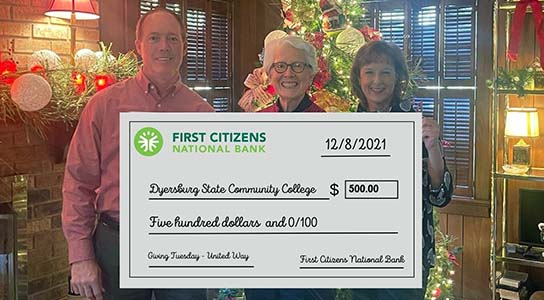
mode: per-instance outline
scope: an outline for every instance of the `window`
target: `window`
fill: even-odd
[[[232,111],[232,59],[231,55],[232,35],[232,0],[140,0],[140,13],[144,14],[155,7],[164,7],[172,11],[186,22],[187,30],[187,54],[181,72],[185,83],[196,91],[214,107],[216,111]]]
[[[364,4],[367,9],[367,20],[382,32],[384,40],[397,44],[406,54],[412,64],[419,61],[425,80],[420,82],[414,100],[415,108],[420,108],[424,115],[437,119],[441,127],[443,139],[451,145],[445,148],[446,161],[455,178],[455,192],[456,196],[473,197],[473,138],[474,103],[476,95],[475,65],[476,23],[476,0],[420,0],[418,1],[392,1]]]

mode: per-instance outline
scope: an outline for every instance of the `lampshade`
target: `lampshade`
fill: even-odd
[[[72,12],[76,13],[75,14],[75,19],[80,20],[85,20],[98,19],[99,17],[93,4],[91,0],[51,0],[48,10],[44,14],[48,16],[65,19],[71,19]]]
[[[511,108],[507,110],[505,131],[505,135],[512,137],[539,137],[539,126],[538,111],[534,108]]]

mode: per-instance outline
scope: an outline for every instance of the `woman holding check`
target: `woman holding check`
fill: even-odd
[[[440,139],[440,130],[435,120],[428,118],[423,118],[422,124],[423,154],[423,177],[422,181],[423,221],[423,284],[421,289],[352,289],[353,300],[378,300],[382,299],[393,300],[409,300],[424,299],[429,271],[434,264],[435,256],[435,251],[433,215],[433,206],[443,207],[449,203],[453,187],[451,175],[447,168]],[[401,97],[405,90],[409,79],[406,63],[402,52],[396,45],[381,41],[373,41],[360,48],[355,57],[350,76],[353,92],[360,100],[358,112],[408,112],[413,111],[410,101],[402,101]]]

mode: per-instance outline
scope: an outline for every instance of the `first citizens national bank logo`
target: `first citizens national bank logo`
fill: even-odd
[[[163,146],[163,138],[161,133],[157,129],[150,127],[146,127],[139,130],[134,137],[134,145],[137,152],[144,156],[153,156],[159,153]]]

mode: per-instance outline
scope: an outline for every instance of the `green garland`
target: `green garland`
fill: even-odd
[[[12,99],[10,93],[11,85],[0,81],[0,122],[6,124],[19,122],[32,129],[45,139],[45,128],[52,123],[61,121],[72,126],[78,120],[82,109],[88,101],[96,92],[94,80],[95,76],[105,74],[114,78],[119,81],[135,76],[139,67],[136,55],[132,52],[125,54],[120,54],[115,58],[111,53],[111,45],[106,47],[103,43],[99,43],[103,54],[89,70],[83,70],[62,62],[60,68],[52,70],[46,68],[42,71],[35,72],[43,76],[52,88],[52,97],[50,103],[41,110],[30,112],[21,110]],[[85,89],[79,92],[74,83],[73,75],[75,71],[85,77]],[[18,72],[10,75],[13,79],[29,72]]]
[[[518,96],[521,97],[525,96],[528,90],[534,89],[534,80],[536,73],[534,67],[528,67],[517,69],[513,69],[509,71],[507,68],[500,67],[498,70],[498,75],[496,81],[497,87],[498,89],[511,90],[515,91]],[[494,81],[489,79],[485,81],[489,88],[493,88]]]

